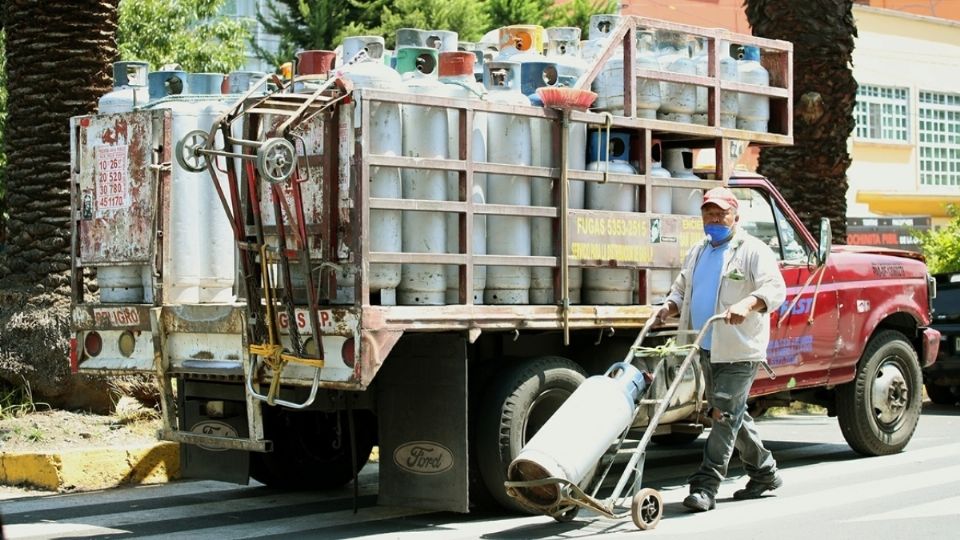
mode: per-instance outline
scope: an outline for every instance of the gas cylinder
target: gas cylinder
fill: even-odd
[[[661,103],[658,113],[658,119],[690,123],[696,108],[697,101],[696,85],[661,82]],[[689,52],[686,45],[687,39],[684,34],[672,31],[657,31],[657,38],[659,49],[658,61],[661,69],[670,72],[691,75],[696,75],[696,66],[689,56]]]
[[[403,144],[403,156],[438,159],[446,159],[448,141],[446,109],[437,107],[407,106],[402,108]],[[445,301],[445,272],[442,264],[403,264],[397,300],[403,305],[442,305]],[[412,94],[444,95],[445,87],[438,79],[438,51],[434,49],[411,47],[397,50],[397,71],[403,75],[407,87]],[[445,216],[439,212],[404,211],[402,225],[402,245],[404,253],[443,253],[446,249]],[[402,173],[403,199],[446,200],[446,175],[444,171],[413,169],[403,169]]]
[[[652,189],[652,202],[650,209],[653,213],[662,214],[670,214],[673,212],[672,205],[671,187],[655,186]],[[651,146],[651,169],[647,176],[653,178],[671,178],[671,173],[662,166],[662,146],[659,140],[653,140]]]
[[[624,87],[623,47],[618,45],[593,83],[592,90],[598,94],[593,107],[595,110],[606,111],[616,115],[623,115]],[[590,19],[590,25],[589,36],[591,41],[595,42],[596,54],[602,51],[612,32],[622,19],[617,15],[593,15]]]
[[[147,78],[148,82],[148,89],[149,97],[151,101],[188,93],[187,76],[187,72],[180,70],[163,70],[149,73]]]
[[[368,60],[348,65],[342,68],[343,77],[348,80],[358,89],[367,88],[395,90],[403,86],[401,75],[382,63],[383,38],[372,36],[346,37],[343,42],[343,57],[348,63],[359,51],[366,51]],[[398,156],[403,153],[403,139],[401,105],[379,101],[371,106],[371,125],[376,127],[370,134],[370,152],[377,155]],[[370,250],[377,252],[401,252],[403,248],[401,231],[402,212],[398,210],[370,210]],[[379,292],[381,305],[396,305],[396,291],[401,279],[401,268],[400,264],[377,263],[370,265],[369,284],[371,292]],[[399,169],[387,167],[372,167],[370,173],[370,197],[399,199],[403,197],[401,174]],[[341,114],[341,133],[346,133],[351,140],[346,142],[349,148],[353,145],[353,113]]]
[[[530,123],[528,118],[503,114],[489,114],[487,120],[488,162],[517,165],[530,165],[532,161]],[[531,256],[531,227],[530,218],[526,217],[490,215],[487,222],[487,253],[498,255]],[[530,267],[492,266],[487,269],[487,281],[484,293],[486,304],[529,304]],[[487,99],[492,102],[519,105],[529,105],[529,100],[520,92],[520,63],[503,61],[485,63],[484,84],[488,92]],[[489,174],[487,200],[491,204],[530,205],[532,197],[530,178],[520,176]]]
[[[307,50],[296,53],[295,72],[297,76],[314,76],[307,80],[298,81],[294,85],[294,92],[302,92],[311,93],[318,89],[328,77],[330,72],[334,68],[336,61],[336,54],[334,51],[322,50]]]
[[[693,151],[688,148],[673,148],[665,150],[664,164],[665,168],[670,171],[672,177],[679,180],[700,180],[693,172]],[[672,209],[674,214],[699,216],[702,199],[702,190],[677,187],[673,187],[672,192]]]
[[[472,51],[440,52],[439,59],[439,79],[444,85],[448,96],[463,99],[480,100],[485,93],[483,87],[475,82],[474,65],[477,57]],[[483,113],[474,113],[471,137],[471,161],[485,162],[487,153],[487,116]],[[451,159],[459,159],[459,111],[451,108],[447,113],[448,137],[448,154]],[[446,216],[446,245],[448,253],[460,253],[459,236],[459,214],[449,212]],[[473,255],[486,255],[486,215],[475,215],[473,225]],[[446,303],[459,304],[459,266],[447,265],[445,269],[446,277]],[[486,278],[486,266],[475,266],[473,277],[473,304],[482,304]],[[478,204],[485,204],[486,175],[474,173],[471,201]],[[449,200],[461,200],[459,194],[459,174],[454,172],[447,175],[447,196]]]
[[[741,92],[738,99],[739,107],[737,115],[737,128],[747,130],[761,132],[767,132],[770,113],[769,97]],[[763,86],[770,86],[769,72],[760,64],[760,51],[758,47],[752,46],[745,46],[740,60],[738,64],[738,82]]]
[[[588,65],[581,56],[581,48],[580,41],[581,29],[577,27],[552,27],[545,30],[548,39],[546,53],[547,60],[556,63],[558,74],[558,84],[567,87],[573,87],[579,78],[586,72]]]
[[[535,57],[542,56],[544,51],[545,33],[543,27],[536,25],[512,25],[499,28],[499,53],[497,57],[497,61],[522,61],[527,57],[531,55]],[[518,55],[524,55],[515,58]]]
[[[114,84],[113,90],[101,97],[98,103],[98,110],[100,114],[110,114],[131,111],[146,104],[149,99],[149,92],[147,86],[147,80],[149,64],[145,62],[130,61],[132,62],[114,62],[113,67]]]
[[[336,67],[342,67],[350,64],[357,56],[362,51],[366,56],[368,60],[374,61],[383,64],[383,59],[385,52],[385,39],[379,36],[352,36],[344,39],[341,45],[342,52]]]
[[[530,55],[518,54],[512,58],[524,58],[521,62],[521,92],[527,96],[532,106],[544,105],[535,91],[539,88],[556,86],[558,82],[558,67],[556,63],[545,61],[545,57],[537,55],[538,60],[529,59]],[[542,119],[530,119],[531,135],[532,165],[540,167],[556,167],[556,159],[554,155],[554,122]],[[531,273],[530,304],[554,304],[553,268],[545,267],[533,267]],[[532,249],[533,256],[556,256],[553,238],[553,218],[531,218]],[[554,180],[547,178],[531,178],[532,204],[536,206],[556,206],[558,202],[554,198]]]
[[[193,172],[183,169],[177,160],[173,160],[171,174],[170,201],[170,230],[166,231],[176,249],[164,256],[164,302],[177,303],[222,302],[231,300],[234,275],[233,235],[208,171]],[[183,94],[183,88],[189,88],[187,73],[180,71],[152,72],[148,77],[152,97],[148,108],[170,110],[172,117],[172,141],[182,141],[188,133],[197,129],[207,132],[224,105],[220,102],[222,98],[209,95]],[[200,88],[207,84],[195,78]],[[220,85],[210,83],[218,93]],[[223,261],[213,259],[222,257]]]
[[[583,302],[587,304],[630,304],[634,301],[635,281],[635,271],[627,269],[585,268],[583,282]],[[608,149],[605,130],[589,133],[589,142],[587,171],[606,171],[619,174],[637,174],[636,170],[629,162],[630,133],[621,131],[611,131]],[[631,185],[617,184],[601,184],[597,182],[588,182],[586,190],[586,209],[632,212],[636,212],[636,187]]]
[[[426,48],[433,49],[438,52],[452,52],[457,50],[458,38],[458,33],[444,30],[425,30],[413,28],[402,28],[397,30],[396,37],[396,49],[398,50],[405,48]]]
[[[509,465],[507,475],[509,481],[530,481],[551,478],[560,478],[582,486],[589,482],[598,462],[611,445],[632,422],[637,401],[644,394],[648,384],[646,375],[631,364],[623,362],[612,365],[604,375],[595,375],[585,380],[522,448],[517,456]],[[561,503],[559,484],[551,483],[544,486],[516,489],[520,498],[542,508]]]
[[[149,265],[125,265],[123,266],[102,266],[97,268],[97,281],[100,291],[100,301],[106,303],[131,303],[152,302],[152,272]],[[112,90],[100,98],[98,105],[99,114],[115,114],[133,111],[136,107],[145,105],[149,99],[147,87],[147,74],[149,65],[144,62],[117,62],[113,64],[114,86]]]
[[[656,119],[658,110],[662,102],[660,81],[638,77],[636,88],[636,117],[641,118]],[[636,69],[661,70],[655,45],[654,33],[647,31],[638,31],[637,36],[637,44],[635,65]]]
[[[576,27],[555,27],[546,29],[548,37],[547,59],[557,63],[558,77],[558,84],[572,88],[578,79],[586,72],[588,65],[581,57],[580,29]],[[587,126],[583,123],[571,122],[568,135],[568,170],[586,170],[586,160]],[[584,182],[572,179],[568,184],[568,207],[572,209],[584,209],[585,188]],[[569,297],[571,303],[578,304],[581,300],[582,268],[573,267],[568,270]],[[554,302],[560,298],[554,298]]]
[[[738,96],[736,92],[721,92],[719,127],[735,128],[738,108]],[[738,63],[729,54],[729,44],[725,42],[718,42],[720,57],[718,73],[721,80],[738,81]],[[697,38],[693,58],[698,76],[708,76],[708,69],[709,53],[706,38]],[[693,124],[708,125],[708,88],[698,86],[696,111],[692,118]]]
[[[248,91],[266,75],[263,71],[234,71],[227,74],[226,81],[227,88],[225,93],[230,94],[242,94]],[[260,90],[265,93],[267,88],[264,86]]]
[[[224,78],[224,74],[218,73],[188,73],[187,77],[187,81],[190,94],[199,95],[216,95],[221,94],[221,89]]]

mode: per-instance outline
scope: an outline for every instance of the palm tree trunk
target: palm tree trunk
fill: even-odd
[[[746,14],[755,36],[791,41],[794,45],[794,146],[783,148],[766,148],[761,151],[758,170],[775,184],[810,230],[817,234],[820,216],[831,219],[834,243],[846,243],[846,195],[848,184],[846,172],[852,160],[847,150],[847,141],[855,125],[853,114],[857,87],[851,67],[856,29],[852,13],[852,0],[745,0]]]
[[[110,62],[116,58],[117,0],[5,0],[3,11],[7,42],[8,115],[6,124],[8,239],[0,267],[0,377],[16,382],[23,377],[42,395],[60,394],[69,378],[68,361],[70,238],[71,230],[69,117],[96,111],[97,98],[111,88]]]

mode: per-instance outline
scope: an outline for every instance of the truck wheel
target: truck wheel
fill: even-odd
[[[333,412],[299,411],[272,408],[264,410],[264,429],[266,438],[273,441],[274,449],[271,453],[251,453],[251,477],[271,487],[287,489],[328,489],[343,486],[353,478],[348,419],[346,411]],[[376,424],[374,414],[365,410],[355,410],[354,415],[357,467],[358,471],[366,464],[376,437]]]
[[[887,330],[878,334],[869,342],[859,363],[855,380],[839,387],[837,391],[837,407],[839,423],[844,437],[853,450],[861,454],[871,456],[893,454],[901,451],[911,439],[919,418],[922,398],[921,377],[917,354],[904,335],[899,332]]]
[[[933,403],[944,405],[954,405],[958,400],[951,387],[928,382],[925,386],[928,396]]]
[[[583,369],[571,360],[560,357],[541,357],[530,360],[525,360],[511,366],[489,386],[481,400],[478,415],[476,448],[478,463],[482,479],[492,497],[504,508],[518,512],[531,513],[506,494],[504,487],[508,467],[524,445],[586,378]]]

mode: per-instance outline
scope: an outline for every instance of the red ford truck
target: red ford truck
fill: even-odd
[[[503,488],[507,467],[523,445],[588,375],[598,373],[624,357],[661,296],[653,272],[677,270],[688,247],[702,240],[700,216],[653,212],[651,205],[655,189],[703,190],[726,183],[740,198],[741,224],[775,251],[788,287],[787,302],[772,318],[769,360],[777,378],[758,377],[752,393],[757,408],[796,400],[819,404],[837,416],[850,447],[867,456],[899,452],[909,441],[919,420],[922,389],[921,369],[935,361],[940,336],[928,327],[933,286],[922,260],[913,254],[878,249],[831,246],[828,224],[818,244],[767,179],[732,176],[731,140],[781,146],[792,143],[791,45],[782,42],[645,19],[624,18],[581,83],[589,85],[620,42],[633,55],[637,28],[661,28],[702,36],[715,54],[722,40],[761,46],[771,77],[771,87],[721,81],[712,71],[701,77],[625,67],[625,116],[405,92],[390,88],[353,88],[342,82],[316,88],[316,77],[265,95],[178,97],[127,112],[73,119],[74,278],[72,359],[79,371],[123,375],[133,372],[155,374],[163,386],[163,439],[180,442],[183,476],[247,482],[252,478],[274,486],[324,488],[348,483],[379,445],[379,502],[467,513],[472,505],[493,501],[517,509]],[[455,136],[447,158],[429,158],[390,152],[373,119],[408,106],[445,110]],[[479,117],[539,122],[558,159],[552,164],[499,163],[471,157]],[[707,126],[634,117],[632,81],[644,78],[705,86],[713,98]],[[370,222],[389,215],[436,212],[457,216],[459,247],[443,252],[390,251],[377,247],[386,237]],[[480,304],[470,290],[477,272],[497,267],[550,269],[556,298],[543,304]],[[372,284],[388,265],[446,265],[454,269],[454,301],[438,305],[397,305],[396,297]],[[508,254],[479,250],[473,233],[495,217],[549,220],[554,248],[549,254]],[[655,434],[662,444],[689,442],[699,436],[703,385],[698,372],[676,373],[676,364],[652,384],[655,395],[678,376],[684,380]],[[571,166],[570,139],[610,128],[632,133],[631,171]],[[729,90],[769,96],[772,113],[769,134],[719,127],[716,103]],[[652,175],[655,141],[664,148],[713,148],[719,157],[713,179],[675,179]],[[484,179],[495,175],[546,180],[553,196],[547,205],[497,203],[469,196]],[[442,171],[455,185],[446,200],[403,197],[370,189],[374,181],[401,170]],[[577,302],[570,293],[574,269],[624,272],[623,284],[633,282],[629,301],[614,305]],[[572,206],[566,187],[575,184],[633,186],[633,212]],[[100,297],[88,293],[83,275],[96,268]],[[642,407],[633,426],[642,431],[653,407]],[[195,119],[213,106],[221,106],[206,126]]]

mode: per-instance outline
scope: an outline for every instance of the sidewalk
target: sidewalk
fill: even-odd
[[[131,446],[92,448],[30,452],[0,452],[0,485],[11,486],[25,486],[57,492],[66,491],[103,489],[125,484],[147,484],[162,483],[177,478],[180,472],[179,445],[173,442],[159,441],[155,443]]]

